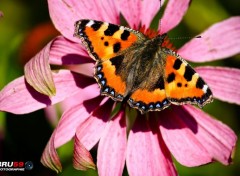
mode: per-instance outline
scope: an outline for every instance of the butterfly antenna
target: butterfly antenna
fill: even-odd
[[[169,37],[170,40],[178,40],[181,39],[179,40],[185,39],[189,39],[198,38],[202,38],[202,36],[198,35],[200,36],[190,37],[192,36],[187,36],[173,37]]]

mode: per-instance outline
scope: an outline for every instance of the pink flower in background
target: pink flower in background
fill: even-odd
[[[179,106],[172,106],[172,110],[168,109],[158,112],[150,112],[148,117],[138,114],[131,129],[126,121],[133,118],[123,107],[111,117],[111,113],[116,104],[112,100],[99,96],[99,88],[92,76],[94,63],[90,58],[78,39],[73,37],[75,20],[84,19],[92,19],[105,21],[110,23],[119,24],[120,11],[131,27],[141,24],[148,28],[153,18],[160,8],[160,0],[147,1],[149,0],[138,0],[134,1],[124,0],[113,1],[109,0],[93,1],[95,0],[83,1],[71,0],[65,1],[49,0],[49,10],[51,18],[55,26],[63,35],[56,38],[46,46],[25,66],[25,80],[23,76],[9,83],[0,93],[0,110],[20,114],[28,113],[61,102],[64,112],[45,149],[41,160],[44,165],[57,171],[61,171],[62,167],[55,149],[74,138],[74,155],[73,162],[76,169],[96,168],[89,152],[98,142],[97,166],[99,175],[121,175],[126,161],[127,168],[130,175],[177,175],[171,156],[171,153],[180,164],[191,167],[202,165],[216,160],[227,166],[231,161],[231,155],[237,139],[233,131],[228,127],[197,108],[189,105]],[[179,54],[188,61],[199,62],[212,61],[232,56],[240,53],[240,17],[233,17],[215,24],[201,34],[202,39],[193,39],[178,50]],[[240,86],[239,69],[209,66],[196,68],[197,71],[210,87],[215,98],[232,103],[240,104],[240,94],[237,88]],[[167,32],[177,26],[188,8],[190,0],[169,0],[161,21],[161,33]],[[69,65],[68,70],[52,71],[49,64],[58,65]],[[128,8],[133,6],[137,8]]]
[[[0,11],[0,18],[4,16],[2,11]]]

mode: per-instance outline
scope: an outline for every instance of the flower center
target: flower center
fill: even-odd
[[[153,30],[155,29],[146,28],[144,24],[143,26],[141,26],[139,27],[139,31],[149,38],[151,39],[159,35],[159,31]]]

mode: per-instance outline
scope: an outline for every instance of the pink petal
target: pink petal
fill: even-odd
[[[128,23],[131,28],[138,27],[140,23],[141,6],[141,1],[139,0],[119,0],[117,1],[119,9],[122,14]]]
[[[93,62],[91,58],[89,56],[85,48],[81,44],[73,42],[67,39],[62,36],[59,36],[55,38],[52,43],[50,52],[49,61],[52,64],[60,65],[79,64]]]
[[[196,122],[193,124],[195,128],[193,129],[189,128],[181,119],[179,114],[178,116],[173,110],[166,109],[166,110],[160,112],[159,114],[160,128],[162,135],[163,138],[168,148],[177,161],[183,165],[189,167],[202,165],[211,162],[212,160],[211,156],[205,148],[203,143],[196,138],[195,133],[196,133],[198,128],[198,124]]]
[[[140,175],[149,175],[153,176],[158,175],[164,176],[177,175],[175,168],[171,159],[171,156],[163,141],[163,140],[156,125],[156,120],[155,122],[154,117],[150,117],[148,122],[145,116],[138,116],[132,129],[129,134],[128,141],[127,152],[127,156],[126,161],[129,175],[133,176]]]
[[[54,144],[54,140],[52,140],[50,139],[46,147],[45,148],[41,158],[41,163],[45,166],[57,172],[57,173],[62,171],[62,168],[60,160],[56,150],[55,149]],[[55,134],[54,132],[51,137],[52,138],[54,138]]]
[[[16,114],[22,114],[27,113],[52,105],[61,101],[68,97],[72,96],[79,92],[83,90],[93,83],[94,80],[80,74],[78,74],[66,70],[62,70],[57,73],[53,73],[53,76],[57,91],[55,96],[50,98],[46,96],[35,91],[32,87],[28,85],[23,77],[18,78],[7,85],[0,93],[0,110],[10,112]]]
[[[25,65],[24,69],[26,81],[37,91],[45,95],[49,96],[53,96],[56,94],[56,90],[53,79],[52,74],[49,63],[49,55],[50,47],[52,43],[52,41],[51,41],[35,56]]]
[[[110,120],[107,125],[106,128],[103,133],[99,143],[97,157],[97,161],[98,171],[99,175],[104,175],[102,176],[110,175],[108,176],[115,175],[122,175],[125,162],[126,153],[127,137],[126,121],[124,112],[120,111],[114,119]]]
[[[77,73],[80,73],[87,76],[92,77],[93,77],[94,71],[94,63],[86,63],[84,64],[72,65],[66,66],[66,68]]]
[[[98,1],[94,1],[94,4],[98,6],[97,9],[101,14],[101,19],[99,19],[110,23],[116,24],[119,24],[120,20],[120,14],[116,1],[110,0],[96,0]],[[100,16],[96,16],[98,20],[99,17]]]
[[[82,123],[88,118],[91,116],[92,111],[93,111],[97,108],[100,103],[102,99],[101,97],[98,97],[78,104],[74,106],[73,106],[64,112],[61,118],[57,127],[55,128],[56,134],[54,137],[55,145],[56,148],[64,144],[70,140],[71,140],[74,135],[75,135],[77,127]]]
[[[93,161],[93,159],[89,151],[84,147],[76,135],[75,137],[74,146],[73,163],[74,168],[80,170],[95,169],[95,165]]]
[[[129,25],[131,28],[135,28],[139,26],[139,25],[141,21],[141,25],[145,25],[146,28],[148,28],[154,17],[158,11],[160,7],[160,1],[158,0],[151,0],[151,2],[150,4],[148,0],[130,0],[132,1],[126,0],[121,0],[116,2],[118,2],[119,9],[127,21]]]
[[[240,104],[240,93],[239,89],[240,85],[240,76],[239,78],[240,73],[240,69],[229,68],[219,67],[200,67],[196,68],[196,70],[203,78],[207,83],[211,89],[215,98],[232,103]]]
[[[84,19],[84,18],[91,19],[100,20],[110,22],[115,24],[119,23],[119,14],[115,5],[114,1],[112,1],[108,0],[107,2],[103,0],[95,1],[91,0],[85,1],[72,0],[66,1],[52,0],[48,0],[48,3],[50,16],[56,28],[67,38],[72,41],[80,42],[77,38],[73,37],[74,29],[74,25],[77,20]]]
[[[215,24],[209,28],[204,32],[200,34],[202,38],[195,38],[190,41],[191,42],[186,43],[183,47],[179,49],[178,53],[184,58],[191,61],[196,62],[203,62],[226,58],[240,53],[240,17],[238,16],[236,17],[232,17],[228,19],[221,22]]]
[[[140,17],[142,27],[143,25],[147,28],[149,28],[152,21],[155,16],[159,10],[160,8],[160,1],[158,0],[151,0],[150,4],[149,1],[150,0],[144,0],[139,2],[141,2],[141,8]],[[130,7],[129,9],[131,9]]]
[[[53,105],[52,106],[48,106],[44,109],[45,115],[46,116],[48,121],[51,125],[55,127],[57,124],[59,119],[58,116],[57,107]]]
[[[81,139],[81,143],[85,146],[87,150],[89,150],[98,142],[104,131],[106,127],[108,121],[110,117],[110,115],[112,108],[113,101],[109,100],[104,104],[99,106],[100,107],[93,112],[92,112],[91,116],[78,126],[76,133],[78,138]]]
[[[219,121],[216,120],[211,117],[210,116],[199,109],[192,106],[186,105],[188,106],[184,106],[184,109],[178,107],[174,107],[174,111],[176,111],[184,122],[190,127],[188,128],[196,128],[195,135],[195,136],[204,146],[207,150],[210,155],[215,159],[224,164],[227,165],[231,162],[231,155],[236,144],[237,137],[231,129]],[[197,122],[197,126],[194,127],[194,126]]]
[[[0,11],[0,17],[1,19],[4,15],[2,11]]]
[[[159,29],[161,34],[167,33],[169,31],[178,25],[182,19],[188,9],[190,2],[190,0],[169,0],[169,1],[163,15],[162,19],[160,19],[159,25],[158,29]]]
[[[91,85],[74,95],[65,99],[64,101],[60,102],[61,111],[64,112],[69,109],[84,102],[84,101],[92,99],[100,95],[100,90],[98,85],[96,84],[92,84],[94,85]]]

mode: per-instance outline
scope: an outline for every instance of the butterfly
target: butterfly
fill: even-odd
[[[126,27],[95,20],[83,19],[76,22],[74,36],[80,38],[83,43],[86,47],[89,54],[96,62],[94,70],[94,77],[99,85],[101,90],[101,95],[106,95],[116,101],[127,101],[130,107],[138,109],[141,113],[145,113],[149,111],[160,111],[170,106],[170,104],[180,105],[185,104],[195,104],[201,107],[212,101],[212,93],[209,87],[199,75],[184,59],[171,49],[162,45],[167,34],[159,35],[153,38],[149,38],[140,32]]]

